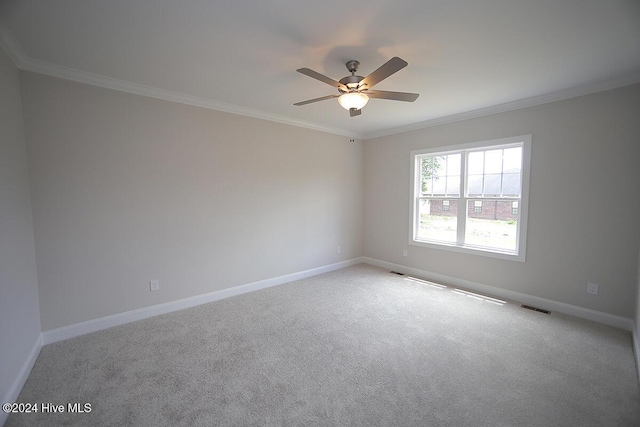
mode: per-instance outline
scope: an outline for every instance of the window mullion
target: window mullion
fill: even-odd
[[[518,206],[517,215],[516,219],[518,226],[516,230],[516,249],[519,253],[520,249],[520,237],[521,226],[520,228],[521,223],[522,201],[522,197],[520,197],[515,200],[513,200],[518,202]]]
[[[467,182],[466,173],[468,152],[464,151],[461,154],[460,177],[460,183],[457,216],[457,245],[464,245],[464,240],[466,225],[466,215],[467,203],[466,192]]]
[[[422,156],[418,156],[415,158],[414,165],[415,170],[414,177],[414,210],[413,215],[414,219],[413,234],[412,238],[415,240],[417,238],[418,232],[420,225],[420,201],[423,196],[422,193]]]
[[[414,228],[414,238],[416,238],[420,225],[420,201],[428,199],[428,197],[420,196],[416,198],[416,202],[414,215],[415,219]]]

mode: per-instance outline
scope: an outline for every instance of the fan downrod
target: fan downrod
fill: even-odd
[[[351,60],[346,63],[347,68],[351,74],[351,75],[343,78],[338,82],[346,86],[347,86],[348,90],[339,89],[339,93],[345,93],[349,92],[356,91],[360,82],[365,78],[362,76],[357,76],[356,74],[358,67],[360,63],[356,60]]]

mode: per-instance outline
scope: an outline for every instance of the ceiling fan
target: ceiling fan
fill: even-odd
[[[349,111],[351,118],[361,114],[361,110],[367,103],[370,98],[384,99],[409,102],[413,102],[418,98],[419,94],[412,93],[370,90],[375,85],[408,65],[407,62],[398,57],[394,57],[388,61],[366,77],[359,76],[355,75],[360,62],[355,60],[351,60],[346,63],[347,68],[352,75],[345,77],[338,81],[332,79],[308,68],[301,68],[296,70],[298,72],[328,84],[337,88],[339,93],[296,103],[295,106],[300,106],[328,99],[337,98],[341,106]]]

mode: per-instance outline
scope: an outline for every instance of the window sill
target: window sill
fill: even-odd
[[[454,243],[438,242],[434,242],[410,239],[408,244],[410,245],[448,251],[494,258],[520,262],[525,262],[525,255],[522,249],[519,254],[512,251],[501,251],[493,249],[479,247],[465,246],[458,245]]]

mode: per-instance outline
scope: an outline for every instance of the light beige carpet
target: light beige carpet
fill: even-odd
[[[10,415],[7,426],[60,425],[112,426],[460,426],[640,426],[640,398],[629,332],[563,315],[532,312],[513,304],[500,304],[413,281],[364,264],[315,277],[102,331],[44,347],[20,396],[20,402],[91,403],[91,412],[83,414],[59,413]]]

